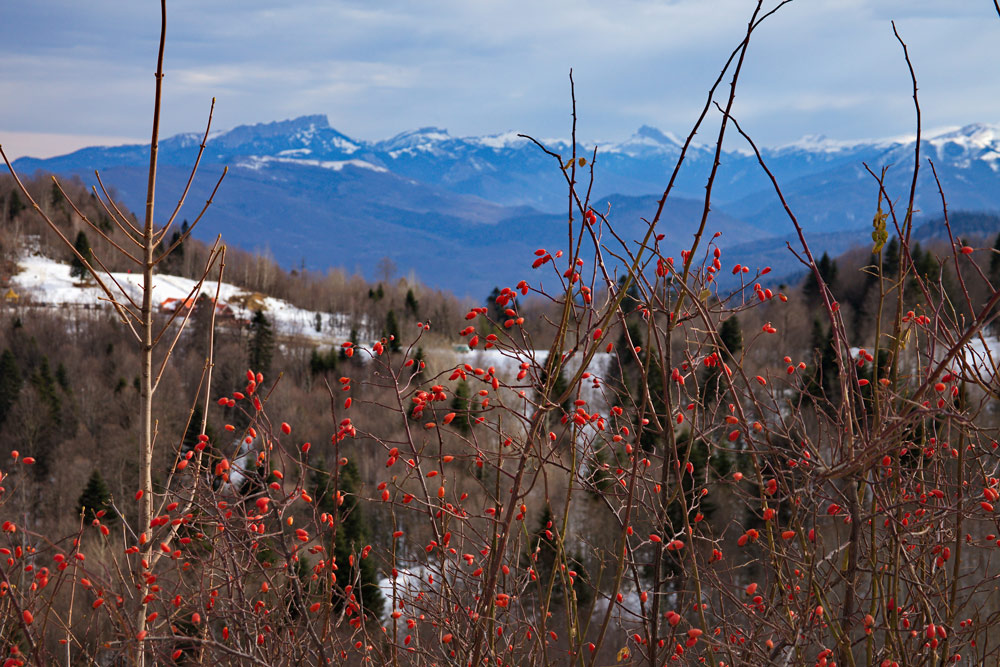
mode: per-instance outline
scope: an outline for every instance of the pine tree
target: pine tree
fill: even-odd
[[[500,324],[506,319],[504,313],[504,307],[497,303],[497,299],[501,296],[501,291],[499,287],[495,287],[487,298],[487,311],[488,317],[492,322]]]
[[[553,402],[557,399],[565,394],[570,387],[566,379],[563,368],[559,367],[559,372],[549,394],[549,401]],[[570,406],[573,398],[572,395],[567,395],[563,401],[558,405],[564,413],[570,412]],[[548,381],[548,375],[544,370],[540,376],[540,387],[544,388]]]
[[[743,340],[741,328],[737,316],[731,316],[721,323],[718,332],[721,345],[719,352],[719,357],[724,364],[735,364],[743,348]],[[722,377],[723,365],[718,363],[713,366],[705,367],[701,377],[702,391],[702,399],[707,404],[714,402],[719,396],[720,388],[719,384]]]
[[[250,339],[248,360],[249,366],[253,371],[263,373],[265,377],[269,375],[273,355],[274,343],[274,336],[271,324],[261,308],[254,311],[250,326]]]
[[[826,332],[818,319],[814,321],[811,336],[811,345],[816,364],[813,368],[810,384],[810,393],[815,394],[821,391],[829,399],[833,398],[838,387],[839,369],[837,363],[837,355],[833,330]]]
[[[589,582],[589,577],[582,559],[564,551],[567,566],[564,570],[560,561],[557,533],[559,529],[550,505],[546,504],[535,531],[530,537],[528,543],[528,552],[522,556],[523,567],[534,570],[536,583],[532,583],[529,593],[539,593],[544,596],[555,574],[550,601],[556,604],[566,604],[566,595],[569,585],[578,605],[586,606],[593,597],[594,591]],[[575,572],[575,577],[568,577],[567,570]]]
[[[460,380],[456,385],[453,398],[450,405],[452,411],[456,413],[456,417],[451,424],[462,433],[468,433],[471,427],[473,419],[471,408],[471,393],[468,383],[464,380]]]
[[[386,317],[386,323],[384,335],[388,342],[389,349],[394,352],[398,352],[401,348],[400,340],[400,332],[397,318],[394,310],[389,310]]]
[[[371,559],[360,558],[360,552],[369,542],[369,525],[357,500],[357,493],[361,485],[359,472],[352,460],[339,468],[338,490],[344,499],[339,507],[333,497],[333,481],[321,463],[312,474],[313,496],[319,499],[317,510],[337,515],[339,520],[334,545],[334,558],[338,569],[334,599],[335,609],[341,609],[348,598],[344,588],[350,584],[359,603],[367,614],[376,617],[381,615],[384,605],[384,598],[378,584],[377,572]]]
[[[70,391],[69,373],[65,365],[61,361],[57,366],[55,378],[57,383],[64,393],[69,393]]]
[[[189,222],[186,218],[182,223],[179,238],[183,238],[189,232],[190,228]],[[181,241],[180,243],[174,251],[178,258],[183,258],[184,254],[184,241]]]
[[[742,332],[737,316],[731,316],[722,322],[718,332],[722,347],[721,354],[724,360],[728,362],[734,361],[740,354],[743,348],[743,339]]]
[[[190,345],[197,355],[205,354],[211,336],[214,310],[214,304],[213,299],[203,292],[195,300],[188,327],[190,339]]]
[[[686,429],[677,434],[675,442],[677,455],[680,460],[687,459],[693,467],[693,473],[683,475],[680,486],[685,498],[683,500],[674,494],[666,509],[666,524],[669,532],[683,526],[685,522],[684,513],[697,502],[701,513],[709,520],[718,508],[709,497],[701,497],[695,481],[704,479],[708,467],[708,473],[715,479],[725,477],[731,471],[732,463],[729,454],[721,447],[713,447],[711,451],[705,441],[699,438],[692,440],[692,433]],[[679,574],[683,569],[676,553],[665,549],[662,554],[661,573]],[[653,575],[653,563],[648,566],[647,575]]]
[[[78,234],[74,243],[74,247],[79,254],[87,264],[92,263],[93,259],[90,245],[85,233],[81,230]],[[78,280],[84,280],[88,275],[88,271],[84,262],[74,253],[71,262],[71,268],[70,273],[72,277]]]
[[[827,287],[832,289],[836,281],[837,277],[838,269],[836,261],[830,259],[828,254],[824,252],[820,260],[817,264],[817,268],[820,275]],[[811,304],[817,304],[821,296],[819,286],[814,273],[810,270],[807,274],[802,290],[804,298]]]
[[[53,181],[50,190],[50,201],[53,206],[62,205],[64,198],[62,192],[61,192],[57,183]]]
[[[626,328],[621,331],[616,344],[617,356],[618,363],[612,363],[605,378],[605,384],[613,393],[613,405],[624,409],[630,403],[629,396],[635,396],[634,391],[639,379],[640,371],[640,366],[633,352],[634,347],[643,348],[643,336],[640,322],[630,319],[626,319]]]
[[[596,450],[592,458],[588,464],[586,480],[594,487],[591,489],[594,498],[599,500],[603,494],[611,490],[614,485],[616,480],[609,468],[609,463],[610,457],[606,448],[603,447]]]
[[[651,406],[654,413],[660,416],[663,424],[669,424],[666,415],[666,404],[664,400],[665,385],[664,387],[663,367],[659,356],[654,351],[647,348],[645,354],[648,361],[644,361],[648,370],[644,378]],[[656,451],[658,446],[661,453],[665,453],[668,443],[665,433],[660,431],[651,426],[640,429],[639,442],[644,451],[651,452]]]
[[[173,232],[167,244],[159,246],[158,249],[161,253],[173,248],[169,256],[164,263],[164,272],[180,272],[183,266],[184,252],[184,241],[181,240],[189,229],[189,224],[187,220],[184,220],[180,229]]]
[[[194,406],[189,423],[182,439],[182,451],[188,451],[194,448],[198,444],[199,440],[198,436],[201,434],[201,426],[204,415],[204,410],[200,401],[194,403]],[[210,442],[215,441],[215,435],[210,423],[206,422],[205,433],[208,437]]]
[[[85,520],[89,522],[95,519],[98,511],[104,510],[105,513],[101,520],[106,523],[114,522],[118,517],[112,506],[112,493],[98,470],[94,469],[78,501],[78,513],[85,513]]]
[[[10,192],[12,193],[8,202],[8,215],[11,220],[15,219],[19,214],[22,211],[26,208],[25,204],[21,201],[18,191],[15,189]]]
[[[898,238],[894,236],[886,246],[883,253],[882,266],[882,271],[884,276],[890,278],[896,277],[899,271],[900,257],[900,248]],[[997,239],[1000,240],[1000,235]]]
[[[994,243],[989,265],[988,277],[995,290],[1000,284],[1000,234],[998,234]],[[992,327],[995,334],[1000,328],[1000,321],[994,320]],[[991,312],[996,312],[996,307]]]
[[[940,271],[940,264],[934,255],[931,251],[923,251],[919,244],[916,244],[911,254],[914,268],[917,274],[926,279],[936,280]]]
[[[317,348],[313,348],[310,357],[310,371],[312,375],[326,374],[335,371],[338,365],[338,354],[334,348],[324,353]]]
[[[16,359],[10,349],[5,349],[0,357],[0,426],[4,423],[11,410],[19,397],[23,381]]]
[[[419,309],[419,305],[412,288],[407,291],[405,299],[405,305],[406,311],[410,313],[413,318],[418,317]]]
[[[542,582],[542,590],[547,586],[555,568],[558,554],[553,520],[553,514],[550,506],[547,502],[540,517],[535,531],[528,543],[530,551],[527,555],[528,567],[534,569],[538,581]],[[556,600],[561,600],[562,587],[557,582],[553,589],[553,594]]]
[[[622,301],[621,306],[626,313],[630,313],[642,303],[641,295],[638,289],[636,282],[632,281],[629,285],[625,296]],[[624,287],[628,279],[627,275],[622,275],[618,277],[617,285],[619,292]]]
[[[349,339],[353,346],[357,346],[359,336],[358,332],[356,328],[352,328],[350,332]],[[345,361],[349,359],[346,353],[347,348],[341,346],[339,353],[339,357],[341,361]]]
[[[998,234],[994,243],[989,266],[989,277],[995,288],[1000,282],[1000,234]]]
[[[52,422],[57,426],[62,425],[62,404],[61,399],[56,389],[56,383],[51,373],[48,357],[43,355],[38,368],[31,377],[31,381],[48,410]]]

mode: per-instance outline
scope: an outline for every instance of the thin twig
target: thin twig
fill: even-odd
[[[120,210],[104,184],[99,172],[95,170],[95,175],[104,197],[114,210],[114,214],[110,211],[102,198],[98,198],[102,205],[121,230],[140,248],[142,247],[141,238],[142,232],[130,222],[125,214]]]

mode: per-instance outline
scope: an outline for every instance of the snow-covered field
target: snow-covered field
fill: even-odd
[[[18,262],[18,272],[12,276],[12,287],[22,301],[45,305],[86,307],[107,306],[107,298],[99,286],[91,280],[82,282],[70,276],[70,266],[37,254],[21,256]],[[283,300],[257,294],[253,303],[261,305],[276,331],[281,334],[303,336],[319,344],[338,345],[349,338],[351,329],[365,330],[366,323],[362,321],[353,322],[348,315],[339,313],[320,313],[321,331],[317,332],[315,326],[317,312],[298,308]],[[453,350],[455,361],[485,368],[493,365],[501,377],[512,380],[523,361],[534,361],[543,366],[548,351],[520,352],[516,357],[495,349],[487,350],[478,349],[470,351]],[[192,293],[197,281],[159,273],[154,280],[154,305],[166,312],[185,300],[198,295]],[[219,288],[219,303],[229,306],[237,319],[249,320],[253,314],[246,304],[247,289],[223,282]],[[110,275],[137,304],[142,296],[141,274],[116,272]],[[607,371],[612,356],[602,353],[596,355],[589,369],[593,374],[602,375]],[[207,282],[202,287],[201,292],[214,297],[217,284]],[[570,359],[564,372],[570,376],[577,368],[576,360]],[[585,382],[585,398],[592,401],[596,396]],[[112,290],[117,290],[113,281],[105,281]]]
[[[99,286],[92,281],[82,283],[70,276],[70,266],[40,255],[23,256],[18,262],[18,272],[12,276],[12,287],[23,302],[29,296],[32,302],[58,306],[86,306],[107,305],[107,298]],[[296,335],[310,338],[318,343],[337,344],[349,338],[352,325],[349,318],[340,314],[334,314],[331,321],[331,313],[320,313],[321,331],[315,331],[316,312],[298,308],[285,301],[271,297],[262,297],[254,301],[261,306],[277,332],[284,335]],[[197,281],[170,275],[160,274],[155,277],[153,299],[157,309],[168,310],[174,304],[199,296],[192,293]],[[246,305],[247,290],[228,283],[222,283],[219,289],[219,302],[229,306],[237,319],[249,320],[253,315]],[[111,274],[114,280],[137,303],[142,299],[141,274],[119,272]],[[205,282],[200,291],[214,297],[216,291],[216,283]],[[117,290],[113,282],[105,281],[112,290]],[[357,323],[357,328],[361,329],[364,323]]]
[[[522,362],[534,363],[543,368],[548,356],[548,350],[521,351],[515,356],[509,352],[501,351],[494,348],[489,350],[474,350],[467,352],[455,352],[456,362],[463,364],[467,363],[475,367],[484,368],[495,367],[497,376],[512,383]],[[613,355],[602,352],[596,354],[589,364],[588,369],[592,376],[604,377],[610,371]],[[583,399],[603,410],[603,397],[600,390],[595,389],[590,381],[584,381],[581,386]],[[579,368],[579,358],[572,358],[567,361],[563,373],[568,380]]]

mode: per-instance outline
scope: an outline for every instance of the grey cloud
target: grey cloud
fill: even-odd
[[[165,132],[192,131],[202,125],[210,97],[218,96],[217,128],[311,113],[328,113],[339,130],[365,139],[380,138],[421,125],[442,125],[456,134],[483,134],[514,129],[548,137],[567,133],[569,104],[567,71],[575,70],[582,132],[593,139],[622,139],[643,123],[685,133],[727,54],[741,38],[752,3],[742,0],[675,0],[671,2],[571,0],[489,2],[473,0],[355,2],[351,1],[177,0],[169,4]],[[1000,21],[983,2],[915,0],[812,0],[788,4],[761,29],[751,46],[736,111],[768,143],[788,142],[807,132],[850,138],[904,133],[912,126],[906,70],[887,20],[895,18],[917,65],[929,125],[997,120],[998,70],[981,67],[990,57]],[[156,2],[38,0],[6,4],[0,32],[0,131],[143,136],[147,130],[158,22]]]

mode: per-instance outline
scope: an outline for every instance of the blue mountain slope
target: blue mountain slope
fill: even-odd
[[[207,240],[219,233],[229,242],[248,249],[266,249],[285,265],[304,263],[315,270],[338,265],[373,276],[375,265],[383,255],[393,259],[404,275],[412,270],[429,284],[480,297],[497,284],[512,284],[524,277],[535,247],[555,249],[566,246],[566,183],[556,160],[516,133],[467,138],[453,137],[440,128],[420,128],[377,143],[355,140],[330,127],[325,116],[307,116],[296,119],[236,128],[210,136],[198,181],[182,217],[193,218],[224,165],[231,169],[198,233]],[[844,241],[870,224],[877,196],[876,183],[863,168],[890,166],[886,184],[895,204],[905,200],[913,161],[913,143],[902,140],[846,144],[810,137],[793,145],[765,150],[763,154],[805,230],[816,237],[816,250],[840,248]],[[643,217],[651,217],[682,149],[681,139],[644,126],[624,142],[597,144],[592,203],[599,211],[608,211],[622,237],[634,240],[644,235]],[[741,263],[770,263],[792,228],[755,156],[726,150],[722,153],[707,233],[719,232],[722,247],[743,243]],[[934,160],[952,209],[1000,210],[1000,130],[988,125],[975,125],[925,138],[920,152]],[[142,210],[149,150],[146,146],[91,147],[45,161],[25,157],[14,164],[22,174],[43,170],[92,182],[95,168],[129,208]],[[675,255],[689,242],[701,216],[705,183],[715,151],[692,145],[658,229],[665,253]],[[161,141],[158,202],[164,215],[184,184],[202,136],[184,133]],[[941,209],[936,185],[925,165],[917,196],[918,208],[930,215]],[[539,140],[565,158],[573,153],[564,140]],[[589,187],[590,164],[577,170],[577,183]],[[578,155],[593,161],[594,144],[578,146]]]

